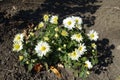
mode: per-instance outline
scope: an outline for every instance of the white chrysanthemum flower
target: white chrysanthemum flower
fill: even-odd
[[[74,52],[73,50],[73,52],[68,54],[69,57],[73,60],[77,60],[80,59],[78,58],[82,56],[79,55],[79,52],[76,48]]]
[[[86,35],[88,35],[90,40],[92,40],[97,41],[97,40],[99,37],[97,32],[93,30],[92,30]]]
[[[43,19],[45,22],[49,21],[49,15],[47,14],[46,13],[43,17]]]
[[[15,42],[13,45],[13,51],[16,51],[17,52],[23,49],[23,45],[22,42]]]
[[[50,19],[50,23],[54,24],[58,24],[58,16],[52,16]]]
[[[44,22],[40,22],[38,25],[38,29],[42,28],[43,26],[44,28]]]
[[[86,50],[87,52],[86,47],[83,42],[83,44],[80,43],[78,46],[78,50],[80,55],[83,55]]]
[[[13,42],[19,42],[23,41],[23,37],[24,37],[23,33],[18,33],[20,34],[16,34]]]
[[[85,66],[89,69],[91,69],[93,66],[89,60],[88,60],[86,61],[85,62]]]
[[[72,41],[73,40],[76,40],[78,42],[82,41],[83,39],[82,35],[79,33],[77,34],[75,34],[71,36]]]
[[[65,19],[64,18],[63,23],[64,27],[68,28],[69,30],[75,28],[75,22],[73,18],[71,17],[69,17]]]
[[[48,43],[46,42],[40,41],[35,48],[35,50],[39,57],[40,56],[43,57],[41,56],[46,55],[46,53],[50,51],[50,47]]]
[[[81,25],[82,23],[82,18],[76,16],[72,16],[72,17],[76,23],[76,24]]]

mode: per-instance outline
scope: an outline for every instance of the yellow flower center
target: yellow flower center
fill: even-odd
[[[20,45],[19,44],[15,44],[14,47],[17,51],[20,47]]]
[[[58,16],[53,16],[51,20],[53,24],[58,24]]]
[[[58,18],[59,17],[55,17],[53,20],[55,21],[53,22],[57,22]]]
[[[18,35],[17,37],[16,35],[16,40],[20,40],[21,37]]]
[[[88,64],[85,64],[85,67],[88,67]]]
[[[81,45],[79,48],[80,52],[83,48]]]
[[[93,38],[94,38],[94,34],[91,34],[90,37]]]
[[[76,34],[77,39],[78,38],[81,38],[81,35],[80,34]]]
[[[71,56],[76,57],[76,55],[77,55],[75,51],[73,52],[72,52]]]
[[[70,21],[68,21],[67,24],[70,25],[73,23]]]
[[[44,47],[43,45],[40,49],[41,51],[45,51],[46,49],[45,45]]]
[[[78,23],[78,19],[76,19],[76,23]]]

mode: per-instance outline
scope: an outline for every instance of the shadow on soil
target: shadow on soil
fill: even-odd
[[[31,22],[35,24],[39,24],[38,23],[41,19],[43,15],[44,14],[48,13],[51,14],[55,14],[59,15],[60,19],[60,20],[59,22],[61,23],[60,21],[62,21],[62,19],[66,17],[66,16],[75,15],[81,16],[83,19],[84,24],[88,26],[89,27],[93,25],[94,25],[95,16],[91,15],[96,12],[96,10],[101,6],[96,4],[96,3],[100,3],[100,1],[94,0],[45,0],[43,4],[41,4],[41,5],[38,9],[34,10],[30,9],[32,10],[25,10],[27,11],[22,10],[18,12],[15,16],[12,17],[13,20],[22,21],[24,21],[18,28],[22,29],[23,28],[26,26],[26,23],[31,23]],[[85,15],[86,14],[88,15]]]
[[[95,73],[98,74],[99,74],[103,71],[107,71],[107,67],[114,62],[113,61],[114,56],[112,55],[112,51],[115,47],[112,43],[112,45],[109,44],[109,40],[105,38],[101,40],[98,40],[97,43],[98,48],[97,46],[98,54],[98,63],[94,68]]]

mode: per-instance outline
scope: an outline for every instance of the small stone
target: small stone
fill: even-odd
[[[118,45],[116,49],[120,50],[120,45]]]

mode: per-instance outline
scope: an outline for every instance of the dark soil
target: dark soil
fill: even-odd
[[[21,66],[18,60],[18,54],[12,52],[12,47],[14,35],[19,32],[21,32],[28,27],[29,24],[32,23],[36,26],[42,19],[42,15],[46,13],[54,14],[58,14],[61,20],[62,19],[66,17],[66,16],[75,15],[81,16],[83,18],[84,26],[87,30],[92,29],[94,29],[98,31],[100,35],[100,40],[97,42],[99,46],[98,45],[99,57],[99,64],[95,66],[94,71],[88,78],[88,80],[115,80],[120,74],[120,68],[119,70],[120,64],[119,58],[120,54],[119,55],[120,47],[120,34],[119,36],[120,28],[119,24],[120,22],[120,1],[118,0],[67,0],[0,0],[0,80],[58,80],[58,78],[52,73],[44,72],[40,72],[34,75],[30,73],[26,72],[24,66]],[[78,78],[74,78],[70,70],[65,70],[61,69],[61,73],[63,77],[63,79],[61,80],[81,80]],[[116,79],[119,80],[120,80],[120,79]]]

